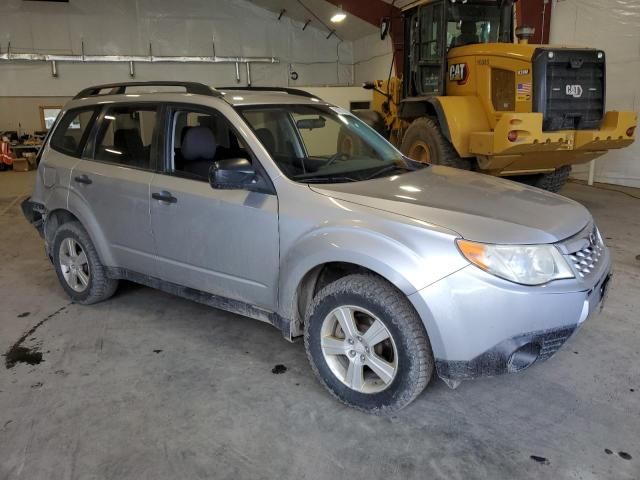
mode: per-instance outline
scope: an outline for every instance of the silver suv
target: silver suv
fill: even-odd
[[[373,413],[388,413],[408,405],[428,385],[434,371],[452,387],[473,377],[520,371],[553,355],[579,326],[600,307],[610,276],[610,255],[588,211],[573,200],[513,182],[465,171],[422,164],[408,159],[358,118],[305,92],[283,89],[215,89],[196,83],[158,82],[105,85],[85,89],[64,107],[42,149],[33,196],[22,205],[25,214],[41,233],[62,286],[75,303],[90,304],[112,297],[120,279],[130,280],[273,324],[288,340],[302,335],[313,371],[329,392],[348,405]]]

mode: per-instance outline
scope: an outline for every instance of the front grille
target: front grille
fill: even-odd
[[[604,246],[596,227],[594,225],[584,237],[584,241],[579,249],[573,252],[570,252],[567,256],[576,275],[580,278],[588,278],[595,270],[604,250]]]
[[[605,83],[606,77],[604,52],[585,49],[537,49],[533,57],[533,111],[543,113],[543,131],[599,129],[605,110]],[[551,51],[553,58],[548,58]]]

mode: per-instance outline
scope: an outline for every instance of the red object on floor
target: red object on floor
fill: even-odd
[[[0,141],[0,163],[2,163],[6,165],[12,165],[13,163],[13,158],[11,152],[10,144],[6,142]]]

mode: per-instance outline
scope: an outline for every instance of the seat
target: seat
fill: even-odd
[[[476,33],[476,23],[473,19],[472,21],[466,20],[461,22],[461,34],[453,39],[451,43],[450,48],[480,43],[480,40]]]
[[[208,178],[209,170],[215,157],[217,148],[216,140],[212,131],[208,127],[198,126],[189,128],[185,134],[181,145],[182,171],[196,175],[203,178]]]
[[[147,162],[146,153],[140,133],[137,129],[134,128],[130,129],[119,129],[114,132],[114,146],[118,151],[122,152],[122,162],[133,166],[146,166]]]
[[[67,151],[72,152],[76,152],[78,147],[76,140],[73,136],[69,135],[65,135],[62,140],[62,148],[63,148]]]

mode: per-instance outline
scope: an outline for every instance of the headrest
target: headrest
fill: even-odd
[[[143,155],[144,146],[138,129],[132,128],[134,129],[119,129],[114,132],[114,146],[123,151],[124,154],[135,158]]]
[[[256,135],[267,151],[272,154],[274,153],[276,144],[275,139],[272,133],[269,129],[265,128],[260,128],[255,131]]]
[[[184,137],[181,147],[182,158],[187,161],[204,160],[213,160],[215,156],[217,147],[216,141],[213,133],[209,128],[199,126],[188,129]]]

